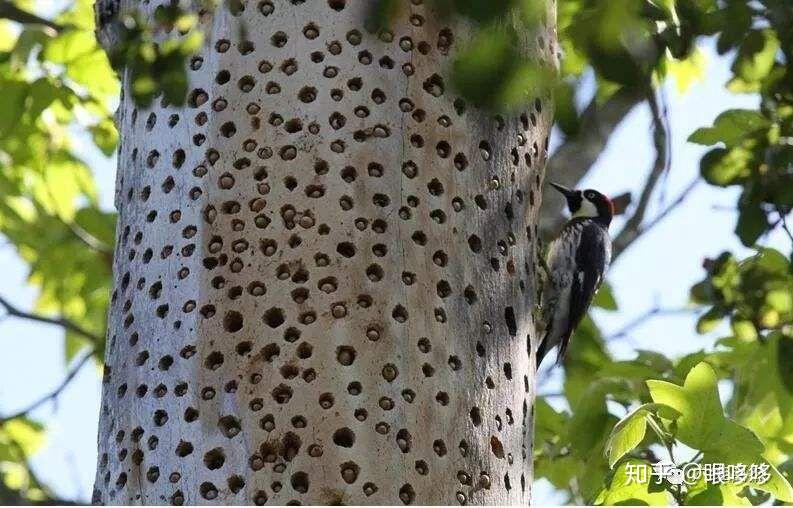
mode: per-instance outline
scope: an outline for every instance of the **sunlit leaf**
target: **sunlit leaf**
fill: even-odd
[[[769,482],[763,482],[758,479],[751,479],[745,484],[770,493],[781,500],[793,500],[793,488],[777,470],[763,458],[764,446],[754,433],[725,417],[718,394],[716,374],[712,367],[703,362],[694,367],[689,373],[682,387],[664,381],[652,380],[647,382],[653,401],[670,406],[681,415],[676,419],[676,438],[681,442],[704,453],[703,462],[731,464],[767,464],[770,475]],[[734,486],[739,491],[742,484]]]
[[[671,495],[664,490],[658,491],[652,487],[654,480],[648,475],[645,482],[637,481],[637,477],[631,472],[631,468],[639,469],[644,468],[651,469],[651,464],[637,459],[629,459],[620,464],[615,471],[607,488],[602,491],[594,501],[595,505],[669,505],[672,501]]]
[[[773,67],[777,52],[781,46],[773,29],[751,30],[741,43],[739,51],[732,68],[737,78],[747,83],[755,83],[766,77]]]
[[[752,153],[742,148],[734,148],[730,150],[722,148],[715,148],[704,155],[700,163],[700,170],[703,177],[708,183],[718,186],[726,186],[737,183],[748,176],[750,170],[749,164],[752,159]]]
[[[115,126],[111,120],[107,118],[89,128],[90,131],[95,144],[99,147],[106,156],[110,156],[114,153],[118,143],[118,132]]]
[[[684,59],[680,60],[672,58],[667,59],[666,67],[669,73],[673,78],[679,93],[685,93],[694,84],[702,80],[706,74],[707,61],[703,53],[697,47],[694,51]]]
[[[713,145],[720,142],[724,143],[728,148],[734,146],[752,133],[769,125],[769,121],[758,111],[742,109],[730,109],[718,115],[712,127],[701,128],[696,131],[687,139],[691,142],[704,145]]]
[[[621,420],[612,430],[606,445],[606,453],[609,461],[609,465],[612,467],[627,453],[632,450],[641,443],[644,438],[646,429],[646,420],[648,413],[644,406],[640,406]]]
[[[727,314],[724,310],[718,307],[713,307],[713,308],[701,316],[697,321],[696,328],[697,333],[702,334],[708,333],[714,330]]]
[[[12,443],[27,457],[29,457],[38,451],[44,443],[44,429],[42,425],[25,417],[19,417],[3,423],[0,427],[0,443]]]

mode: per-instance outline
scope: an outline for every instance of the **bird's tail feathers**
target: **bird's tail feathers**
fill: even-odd
[[[553,331],[549,329],[546,332],[536,351],[536,368],[539,368],[544,358],[553,347],[558,344],[559,345],[556,358],[554,364],[561,364],[565,358],[570,340],[569,341],[571,333],[568,332],[566,335],[562,336],[559,342],[552,342],[551,335]]]
[[[562,337],[560,341],[556,360],[556,364],[561,364],[565,358],[568,347],[570,340],[571,332],[567,332],[565,336]]]
[[[536,367],[538,370],[545,356],[550,349],[548,345],[548,335],[547,333],[540,343],[537,349],[536,354]]]

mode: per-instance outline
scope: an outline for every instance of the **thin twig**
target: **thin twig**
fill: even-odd
[[[42,25],[48,27],[57,32],[60,32],[65,28],[59,24],[19,8],[10,1],[4,0],[0,2],[0,18],[16,22],[22,24],[27,24]]]
[[[627,336],[634,330],[649,320],[657,316],[677,314],[689,313],[693,310],[682,308],[684,309],[666,309],[656,305],[646,311],[630,321],[616,332],[605,337],[606,341],[618,340]]]
[[[102,342],[102,338],[98,335],[67,319],[62,317],[56,318],[52,318],[36,314],[23,311],[12,304],[4,297],[0,296],[0,304],[5,310],[7,315],[23,319],[59,326],[82,336],[86,338],[94,344],[98,344]]]
[[[793,241],[793,235],[790,230],[786,221],[786,215],[782,209],[781,206],[777,206],[776,208],[779,215],[780,221],[783,229],[786,233],[792,243]]]
[[[102,254],[108,255],[112,256],[113,253],[112,248],[110,248],[101,241],[79,226],[77,224],[64,221],[64,225],[80,240],[92,249]]]
[[[641,88],[633,87],[624,87],[602,104],[595,97],[580,114],[580,126],[576,135],[565,139],[563,144],[557,148],[548,161],[546,167],[546,174],[549,179],[566,186],[573,188],[582,180],[605,149],[614,131],[634,108],[644,100],[645,94]],[[564,221],[565,200],[555,193],[544,193],[540,228],[544,237],[549,238],[558,231]]]
[[[620,255],[640,234],[645,215],[654,191],[662,175],[668,170],[671,157],[671,152],[668,140],[668,130],[660,109],[655,91],[650,89],[648,93],[648,101],[652,115],[653,123],[653,138],[656,154],[656,158],[640,195],[637,206],[623,228],[613,241],[613,260]]]
[[[618,258],[627,248],[641,236],[657,225],[679,206],[697,186],[702,181],[698,175],[683,189],[677,197],[653,218],[648,221],[644,224],[639,226],[628,243],[624,243],[616,244],[616,239],[613,247],[612,262]]]
[[[667,154],[666,166],[661,178],[661,186],[658,195],[658,202],[661,207],[665,202],[666,192],[668,185],[670,172],[672,147],[672,142],[670,134],[671,128],[669,117],[669,107],[664,86],[659,86],[658,91],[658,95],[660,99],[660,109],[658,110],[666,133],[664,146]],[[654,125],[658,122],[656,118]],[[654,105],[650,104],[651,108]]]
[[[0,425],[7,421],[28,415],[31,412],[48,402],[56,400],[62,392],[71,382],[79,372],[88,362],[96,351],[92,348],[88,350],[75,362],[59,385],[49,392],[22,409],[12,414],[0,418]]]
[[[639,236],[655,226],[665,218],[670,213],[682,203],[701,181],[700,177],[696,176],[683,190],[680,194],[659,213],[640,228]]]

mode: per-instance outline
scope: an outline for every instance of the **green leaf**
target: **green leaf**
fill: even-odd
[[[603,489],[595,500],[593,504],[610,506],[617,505],[670,505],[673,500],[670,494],[664,490],[659,491],[654,488],[654,480],[648,473],[646,482],[636,481],[636,476],[631,472],[636,469],[645,468],[651,471],[651,465],[647,462],[636,459],[629,459],[620,464],[615,471],[607,488]]]
[[[120,89],[120,85],[115,73],[111,67],[104,51],[97,47],[94,52],[82,56],[74,61],[67,68],[67,72],[68,76],[87,88],[92,94],[106,101],[113,100],[118,96]]]
[[[605,397],[608,390],[608,384],[603,381],[592,384],[574,407],[574,412],[567,430],[567,438],[571,444],[573,453],[580,457],[586,457],[592,450],[601,438],[607,431],[607,426],[610,414],[607,410]]]
[[[16,28],[13,23],[6,19],[0,19],[0,51],[7,52],[14,48],[18,38],[18,31],[14,28]]]
[[[716,378],[715,373],[709,365],[702,362],[690,371],[682,387],[664,381],[652,380],[646,381],[653,401],[671,407],[681,415],[678,419],[678,437],[681,442],[696,449],[708,449],[715,437],[719,435],[723,414],[716,387]]]
[[[759,203],[749,203],[739,206],[740,212],[735,231],[736,234],[744,245],[748,247],[754,245],[762,234],[769,228],[768,220],[765,212]]]
[[[726,53],[742,41],[745,36],[752,23],[752,12],[747,2],[727,2],[725,8],[718,12],[721,31],[717,43],[717,52],[722,55]]]
[[[44,442],[44,429],[42,425],[25,417],[19,417],[2,423],[0,427],[0,446],[10,443],[15,443],[24,454],[26,458],[39,451]]]
[[[619,309],[611,286],[607,283],[603,283],[594,296],[592,303],[593,306],[606,310],[615,311]]]
[[[89,169],[81,162],[65,156],[58,158],[52,157],[44,169],[44,179],[38,182],[34,190],[37,201],[47,210],[65,221],[70,222],[74,216],[78,199],[88,197],[93,198],[95,190],[92,176]]]
[[[82,351],[91,346],[91,343],[82,336],[69,331],[67,331],[64,340],[64,353],[65,365],[68,365]]]
[[[605,446],[605,452],[608,458],[610,467],[612,467],[626,454],[638,446],[644,438],[646,430],[647,422],[651,412],[660,411],[666,417],[672,419],[680,415],[671,407],[653,403],[648,403],[640,406],[620,420],[612,430]]]
[[[117,146],[119,137],[118,132],[113,122],[109,119],[103,119],[102,121],[90,127],[89,130],[92,136],[94,142],[106,156],[110,156],[114,153]]]
[[[0,122],[0,138],[4,137],[8,133],[19,124],[20,119],[25,111],[25,99],[28,93],[29,87],[27,83],[20,81],[8,81],[0,78],[0,89],[2,89],[2,93],[0,93]]]
[[[566,413],[558,412],[543,398],[539,396],[535,402],[534,410],[535,412],[535,422],[534,426],[535,440],[539,447],[544,441],[553,441],[558,440],[560,434],[567,424],[569,417]]]
[[[778,372],[782,386],[793,396],[793,337],[789,336],[781,335],[777,343],[777,366]]]
[[[580,76],[588,68],[588,62],[585,55],[577,49],[570,39],[566,38],[562,38],[559,42],[562,50],[565,57],[560,61],[562,76]]]
[[[700,334],[705,334],[712,331],[716,328],[726,315],[726,313],[721,307],[713,307],[699,318],[696,325],[696,331]]]
[[[511,73],[504,78],[495,100],[494,106],[505,111],[515,111],[529,103],[535,97],[547,95],[548,91],[555,87],[556,79],[556,71],[551,67],[529,60],[521,63],[513,68]]]
[[[758,254],[751,259],[760,268],[769,275],[773,275],[777,277],[790,277],[791,270],[791,266],[787,258],[779,251],[772,248],[763,247],[758,249]],[[789,279],[788,282],[793,282],[793,279]]]
[[[793,489],[787,481],[762,455],[764,451],[763,444],[752,431],[725,417],[718,395],[716,374],[712,367],[703,361],[692,369],[686,378],[682,387],[664,381],[652,380],[647,382],[653,401],[670,406],[681,414],[676,420],[676,438],[685,445],[704,452],[703,463],[746,464],[768,464],[770,478],[768,482],[753,481],[745,484],[754,488],[768,492],[784,502],[793,499]],[[744,485],[732,483],[736,494]]]
[[[737,183],[748,175],[750,171],[749,166],[753,159],[752,153],[745,149],[736,147],[730,150],[722,148],[716,148],[706,153],[700,161],[700,170],[703,177],[706,181],[712,185],[723,187]]]
[[[735,487],[731,485],[723,484],[709,484],[703,481],[701,489],[689,489],[686,499],[685,505],[701,506],[750,506],[753,504],[744,496],[737,495]]]
[[[638,360],[629,360],[627,361],[614,361],[606,365],[598,371],[598,376],[605,376],[615,378],[620,378],[625,380],[634,379],[643,381],[647,379],[662,375],[662,372]]]
[[[782,288],[778,289],[771,289],[765,296],[766,303],[782,314],[793,310],[793,294],[788,290],[791,288]]]
[[[575,407],[584,395],[600,377],[597,373],[611,361],[605,349],[601,332],[590,317],[586,316],[575,331],[572,341],[577,346],[568,351],[565,367],[564,393],[571,405]]]
[[[668,58],[666,64],[669,73],[675,81],[676,86],[679,93],[685,93],[693,84],[702,80],[705,75],[707,65],[707,61],[703,53],[697,47],[684,59],[680,60],[672,58]]]
[[[89,30],[70,30],[47,42],[42,53],[42,59],[55,63],[63,65],[67,76],[76,82],[85,87],[94,95],[105,100],[116,97],[119,92],[119,84],[114,71],[110,66],[107,56],[97,43],[94,33]]]
[[[694,367],[707,358],[706,352],[702,351],[697,352],[686,355],[677,360],[673,370],[675,378],[683,380]]]
[[[80,228],[82,232],[88,235],[94,240],[104,245],[106,251],[112,251],[115,240],[115,229],[117,217],[115,213],[104,212],[94,207],[86,207],[78,210],[74,218],[75,226]]]
[[[769,73],[773,67],[780,44],[773,29],[768,28],[763,30],[751,30],[741,44],[738,54],[732,67],[734,74],[745,83],[755,83],[763,80]]]
[[[512,74],[519,59],[516,49],[514,34],[501,29],[481,30],[471,42],[461,52],[454,62],[452,72],[452,82],[457,90],[468,99],[478,104],[492,104],[496,99],[506,77]]]
[[[51,39],[42,52],[42,57],[46,60],[55,63],[68,65],[80,57],[91,53],[95,51],[97,47],[96,40],[94,34],[89,31],[75,30],[70,30],[55,38]]]
[[[756,340],[758,336],[757,329],[751,321],[746,319],[738,319],[734,316],[730,324],[734,337],[744,341],[751,341]]]
[[[552,457],[540,456],[535,459],[535,477],[547,479],[556,489],[566,489],[575,480],[577,476],[583,473],[583,462],[578,458],[567,455],[565,456],[556,456]]]
[[[45,78],[41,78],[31,83],[29,91],[29,106],[27,112],[31,119],[38,118],[42,112],[51,106],[56,100],[60,100],[62,105],[68,95],[69,91],[65,91],[63,87],[58,86],[49,79]]]
[[[705,145],[713,145],[720,142],[724,143],[728,148],[733,147],[755,132],[770,125],[769,121],[759,111],[742,109],[732,109],[719,114],[715,120],[713,126],[698,129],[687,138],[689,142]]]
[[[94,0],[74,0],[71,4],[69,9],[65,10],[56,20],[59,23],[76,27],[93,33],[95,27],[94,18]]]
[[[561,80],[558,85],[554,90],[553,100],[554,102],[554,114],[556,123],[566,136],[573,136],[577,134],[580,126],[580,119],[576,109],[575,98],[576,89],[573,84]]]
[[[787,479],[781,475],[774,465],[762,460],[762,457],[757,456],[755,464],[761,464],[765,463],[769,465],[769,470],[771,477],[766,483],[749,483],[755,488],[767,492],[781,501],[789,503],[793,502],[793,487]]]

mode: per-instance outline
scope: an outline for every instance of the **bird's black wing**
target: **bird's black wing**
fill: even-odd
[[[576,266],[571,287],[568,325],[568,329],[564,335],[558,353],[560,359],[564,357],[569,341],[570,336],[581,321],[591,303],[593,297],[600,285],[610,260],[610,240],[606,229],[594,222],[589,222],[583,227],[579,244],[576,254]]]

